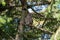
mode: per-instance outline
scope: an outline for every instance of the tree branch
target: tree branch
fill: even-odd
[[[42,28],[38,28],[34,26],[31,28],[35,28],[39,30],[40,30],[45,33],[53,34],[55,32],[52,32]]]

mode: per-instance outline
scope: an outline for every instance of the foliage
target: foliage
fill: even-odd
[[[49,34],[48,32],[44,32],[44,30],[42,31],[40,29],[37,28],[43,28],[44,29],[52,32],[54,32],[53,36],[54,35],[57,29],[60,26],[60,0],[55,0],[55,3],[53,4],[51,3],[50,5],[48,5],[48,7],[46,7],[46,9],[44,9],[45,11],[39,12],[39,13],[37,13],[36,12],[32,14],[32,18],[33,18],[33,25],[34,27],[31,27],[26,25],[25,24],[23,29],[24,31],[23,30],[24,40],[26,39],[26,40],[34,40],[34,39],[40,40],[38,38],[41,38],[41,34],[43,34],[43,33],[48,33]],[[19,7],[8,8],[1,12],[0,12],[0,29],[2,30],[2,32],[0,32],[0,40],[2,40],[3,38],[6,38],[6,40],[8,40],[11,39],[10,36],[15,39],[16,35],[18,33],[18,27],[21,19],[21,16],[22,16],[22,7],[19,6]],[[2,8],[3,6],[7,6],[7,5],[10,6],[5,2],[5,0],[0,0],[0,4],[2,4]],[[20,2],[18,3],[19,0],[16,0],[15,6],[17,5],[20,5]],[[32,8],[35,7],[35,5],[29,5],[32,6]],[[42,14],[44,17],[41,17],[40,14]],[[58,38],[57,39],[60,40],[60,37],[58,36]],[[53,37],[51,37],[52,40],[55,40],[53,39],[54,36]],[[38,1],[36,0],[38,2],[42,0],[38,0]],[[41,23],[42,20],[43,24]],[[38,26],[38,23],[40,26]],[[39,10],[38,10],[39,11],[40,9],[38,8]],[[42,7],[41,9],[43,9]],[[14,3],[14,1],[13,2]],[[2,10],[0,9],[0,10]],[[37,11],[35,10],[35,11]],[[3,32],[5,32],[3,33]],[[50,34],[50,35],[52,35]],[[47,5],[47,4],[46,4]],[[41,6],[41,5],[40,6]],[[44,5],[43,5],[44,6]],[[28,6],[29,7],[29,6]],[[52,8],[51,7],[52,7]],[[34,10],[33,10],[34,11]],[[24,14],[25,15],[25,14]],[[39,24],[40,23],[40,24]],[[41,24],[41,25],[40,24]],[[41,26],[41,27],[40,27]],[[5,34],[5,35],[4,35]]]

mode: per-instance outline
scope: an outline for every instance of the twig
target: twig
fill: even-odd
[[[34,28],[35,28],[42,31],[43,32],[51,34],[55,33],[42,28],[38,28],[34,26],[31,27]]]

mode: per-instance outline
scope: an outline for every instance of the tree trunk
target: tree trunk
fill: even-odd
[[[21,19],[19,23],[20,23],[18,27],[18,34],[17,32],[15,40],[23,40],[23,29],[25,22],[24,24],[24,20],[27,14],[27,9],[26,0],[21,0],[22,6],[22,12]]]

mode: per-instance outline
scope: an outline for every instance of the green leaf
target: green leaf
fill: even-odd
[[[0,23],[4,24],[5,22],[6,24],[6,20],[2,18],[0,18]]]
[[[2,4],[2,6],[5,6],[6,4],[7,3],[3,1]]]
[[[11,18],[9,18],[8,17],[7,22],[9,22],[13,19]]]

